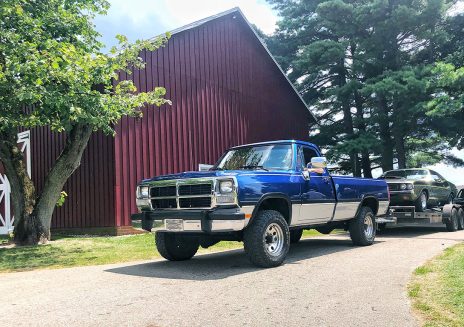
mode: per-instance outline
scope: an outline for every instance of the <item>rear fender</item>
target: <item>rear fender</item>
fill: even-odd
[[[376,215],[377,215],[379,207],[379,200],[374,196],[365,196],[359,204],[356,212],[356,216],[357,216],[363,206],[366,206],[371,208],[375,216]]]

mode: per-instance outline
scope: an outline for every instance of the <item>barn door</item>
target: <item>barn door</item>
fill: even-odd
[[[0,235],[7,234],[13,230],[14,218],[11,213],[11,208],[10,197],[11,191],[10,184],[6,175],[0,174]],[[25,155],[27,171],[30,178],[31,176],[31,162],[30,139],[30,131],[26,131],[18,134],[18,144],[21,150]]]

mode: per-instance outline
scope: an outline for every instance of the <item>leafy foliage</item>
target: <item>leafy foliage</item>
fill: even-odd
[[[154,40],[138,41],[134,44],[129,44],[124,36],[119,36],[121,50],[112,49],[110,55],[100,52],[101,45],[97,39],[98,35],[91,21],[95,14],[104,14],[109,6],[106,0],[57,0],[45,1],[23,0],[4,0],[0,6],[0,128],[7,129],[22,127],[50,126],[56,132],[67,132],[77,123],[88,124],[107,133],[113,133],[112,127],[124,114],[133,116],[141,114],[137,109],[146,103],[160,105],[167,102],[163,97],[166,91],[162,88],[156,88],[151,92],[136,94],[136,86],[130,81],[118,81],[118,72],[123,71],[131,73],[132,69],[142,68],[144,64],[138,53],[143,49],[154,50],[166,43],[169,35]]]
[[[97,131],[114,134],[114,127],[123,116],[141,116],[139,108],[145,105],[161,105],[171,103],[164,98],[166,91],[160,86],[149,92],[139,92],[131,80],[118,80],[120,71],[128,74],[145,66],[140,55],[142,51],[153,51],[165,45],[169,38],[169,34],[150,40],[140,41],[130,44],[124,36],[118,36],[119,49],[112,48],[109,54],[103,53],[93,21],[96,14],[106,14],[109,4],[106,0],[1,0],[0,5],[0,158],[12,187],[12,196],[15,215],[15,242],[19,244],[33,244],[50,238],[49,228],[54,206],[63,204],[66,196],[61,191],[66,181],[80,164],[80,160],[92,132]],[[47,126],[53,131],[66,133],[66,144],[47,176],[41,194],[36,194],[34,185],[27,175],[21,153],[16,144],[16,134],[19,128],[33,128]]]
[[[449,64],[439,64],[441,60],[456,65],[462,65],[464,32],[464,20],[462,15],[449,15],[448,10],[455,1],[437,0],[424,1],[408,0],[388,1],[338,0],[296,1],[290,0],[269,0],[282,18],[275,34],[267,39],[267,44],[316,113],[321,123],[310,132],[313,140],[325,148],[329,157],[339,162],[344,171],[369,176],[371,168],[379,166],[386,170],[397,164],[401,167],[426,165],[450,158],[447,147],[461,144],[456,120],[461,113],[462,103],[462,82],[459,71]],[[445,126],[439,126],[437,117],[447,117]]]

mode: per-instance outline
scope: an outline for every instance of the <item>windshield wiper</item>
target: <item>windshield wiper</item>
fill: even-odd
[[[240,169],[259,169],[267,171],[268,171],[270,170],[265,168],[261,165],[243,165],[245,166],[240,166]]]

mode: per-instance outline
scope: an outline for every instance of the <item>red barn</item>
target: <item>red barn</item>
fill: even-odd
[[[198,169],[200,163],[213,164],[227,147],[241,144],[269,140],[296,138],[306,140],[308,136],[308,126],[316,121],[308,108],[240,10],[236,8],[175,30],[166,47],[155,52],[145,51],[141,55],[146,62],[146,69],[134,71],[132,75],[121,74],[120,79],[132,79],[140,91],[147,91],[156,86],[164,86],[167,91],[166,97],[172,101],[172,106],[155,107],[149,106],[143,108],[143,119],[124,118],[116,128],[117,136],[113,138],[98,133],[92,137],[88,147],[84,154],[81,166],[73,175],[65,186],[68,197],[64,206],[55,210],[51,228],[68,231],[119,234],[128,231],[131,225],[130,214],[136,212],[135,199],[136,184],[142,179],[157,175]],[[38,188],[42,187],[46,173],[64,146],[64,136],[51,133],[48,129],[42,128],[31,131],[31,147],[32,177]]]

